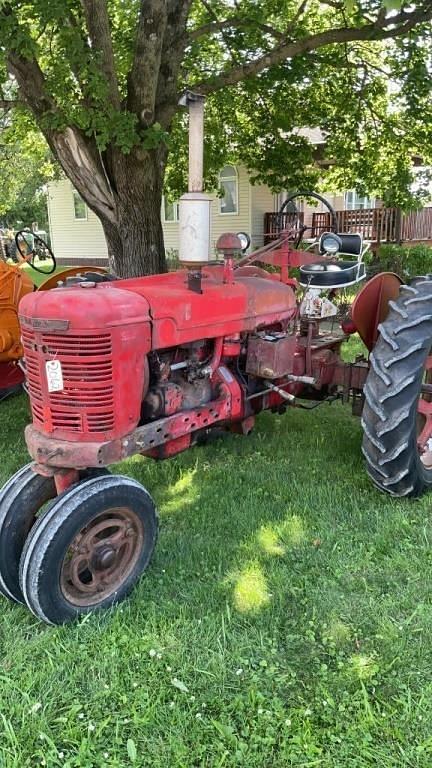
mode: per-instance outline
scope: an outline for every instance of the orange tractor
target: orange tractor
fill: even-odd
[[[21,332],[18,316],[18,306],[23,296],[37,289],[28,270],[22,267],[28,265],[36,272],[47,276],[37,290],[48,290],[62,283],[64,279],[89,271],[82,267],[67,268],[60,273],[56,273],[56,260],[53,253],[45,241],[36,234],[23,229],[15,235],[17,264],[10,264],[5,253],[0,253],[0,400],[20,390],[25,378],[24,367],[21,363],[24,351],[21,340]],[[92,268],[92,274],[106,273],[103,268]]]

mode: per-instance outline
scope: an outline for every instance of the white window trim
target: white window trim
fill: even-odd
[[[87,205],[77,190],[72,190],[72,203],[73,207],[74,221],[77,222],[88,221],[88,207]],[[83,201],[85,208],[85,216],[81,217],[77,217],[76,215],[75,200],[75,196],[79,196],[82,201]]]
[[[352,194],[354,206],[357,199],[361,199],[368,198],[369,202],[368,208],[376,208],[376,197],[370,197],[366,195],[359,195],[355,189],[351,189],[346,191],[344,195],[344,206],[345,210],[365,210],[365,208],[361,209],[356,207],[348,208],[348,196],[351,192]]]
[[[162,220],[164,224],[177,224],[179,220],[179,200],[173,201],[172,205],[176,207],[174,209],[175,211],[175,215],[174,219],[170,220],[171,219],[166,219],[165,202],[165,194],[162,197]],[[171,201],[166,201],[169,202]]]
[[[239,207],[239,176],[238,171],[236,166],[224,166],[226,167],[230,167],[234,169],[235,175],[225,178],[225,180],[236,180],[236,193],[235,200],[236,212],[226,212],[222,211],[222,199],[224,198],[219,198],[219,215],[224,216],[240,216]],[[223,169],[219,172],[219,186],[220,188],[224,185],[220,175]]]

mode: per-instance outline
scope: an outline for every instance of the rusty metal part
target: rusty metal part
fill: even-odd
[[[78,470],[74,469],[70,469],[68,470],[61,470],[54,474],[54,478],[57,494],[59,494],[66,490],[74,483],[78,482],[79,478],[79,474]]]
[[[52,467],[67,467],[80,468],[106,466],[133,454],[151,451],[159,446],[199,430],[210,428],[213,424],[226,420],[236,421],[242,417],[242,390],[239,383],[227,368],[221,365],[215,376],[220,392],[219,398],[189,411],[181,411],[171,416],[160,419],[135,429],[125,437],[108,441],[92,442],[66,441],[52,438],[30,425],[26,427],[25,435],[28,449],[36,464],[36,470],[39,465],[48,465]]]
[[[95,518],[75,536],[66,553],[61,567],[60,586],[64,597],[72,604],[79,607],[96,605],[119,589],[135,567],[142,551],[145,533],[142,522],[133,510],[125,506],[105,510]]]
[[[317,384],[317,381],[314,377],[297,375],[287,375],[286,379],[290,382],[302,383],[313,386]]]
[[[378,326],[387,318],[389,301],[398,298],[402,281],[396,273],[381,273],[372,278],[360,291],[353,303],[351,311],[352,320],[361,338],[368,350],[372,351],[378,336]]]
[[[255,415],[250,415],[241,421],[233,423],[230,427],[230,431],[238,434],[249,435],[253,429],[255,422]]]
[[[144,418],[150,420],[158,418],[162,416],[168,416],[174,414],[182,408],[183,394],[181,387],[177,384],[172,382],[165,382],[154,387],[150,388],[143,402],[143,414]]]
[[[369,371],[369,367],[368,362],[362,358],[352,363],[344,363],[340,362],[334,369],[331,383],[342,387],[342,401],[347,404],[353,391],[362,391],[364,387]]]
[[[237,253],[242,251],[242,244],[240,238],[235,233],[228,232],[220,235],[216,243],[216,250],[222,252],[226,256],[231,256]]]
[[[207,378],[202,378],[189,382],[184,380],[176,379],[176,381],[182,393],[182,410],[191,410],[209,402],[212,398],[212,388],[210,380]]]
[[[219,366],[220,364],[223,346],[224,337],[222,336],[215,339],[214,344],[214,349],[212,357],[208,365],[202,369],[202,374],[211,377]]]
[[[424,466],[428,469],[432,469],[432,349],[426,360],[424,371],[424,378],[422,383],[420,396],[418,401],[417,412],[417,444],[421,460]]]
[[[293,371],[294,357],[297,345],[297,341],[295,335],[284,335],[279,338],[276,336],[267,336],[263,338],[259,336],[249,338],[246,365],[246,372],[256,377],[275,379],[280,378]]]

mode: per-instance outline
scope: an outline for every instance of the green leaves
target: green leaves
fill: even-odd
[[[383,0],[383,5],[386,9],[388,11],[395,11],[400,10],[403,4],[403,0]]]
[[[291,58],[238,85],[210,96],[206,105],[205,172],[207,188],[216,188],[219,169],[228,162],[247,167],[255,184],[265,183],[275,191],[306,186],[360,187],[383,198],[412,203],[409,168],[413,154],[430,158],[432,141],[430,38],[425,27],[412,31],[407,39],[382,43],[366,41],[332,45]],[[166,192],[174,199],[186,188],[187,124],[184,114],[175,113],[178,92],[233,67],[250,62],[287,40],[294,41],[346,25],[354,27],[369,23],[383,7],[389,14],[399,11],[403,0],[336,0],[330,3],[309,0],[306,11],[299,14],[299,0],[222,0],[212,0],[211,8],[197,0],[191,7],[187,28],[206,30],[186,43],[180,71],[174,62],[176,41],[183,32],[175,19],[170,19],[171,38],[160,68],[143,47],[139,64],[149,75],[142,97],[147,102],[155,92],[160,103],[155,110],[132,109],[128,93],[140,7],[140,0],[110,0],[108,4],[114,60],[121,98],[120,108],[109,100],[110,86],[103,72],[103,51],[91,43],[81,3],[58,0],[17,0],[11,13],[4,13],[5,4],[0,4],[0,77],[7,81],[7,54],[16,50],[24,59],[37,58],[51,107],[38,114],[38,126],[48,135],[73,124],[88,138],[92,151],[145,157],[168,144],[170,157],[165,179]],[[308,140],[308,129],[319,129],[327,135],[326,145]],[[235,18],[236,24],[222,23]]]

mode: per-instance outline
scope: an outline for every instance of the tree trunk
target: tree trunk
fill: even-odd
[[[101,219],[108,247],[110,264],[118,277],[136,277],[148,274],[155,274],[166,271],[164,245],[161,215],[162,193],[166,154],[165,148],[160,146],[154,150],[146,151],[139,150],[126,157],[116,157],[114,176],[115,182],[115,220]]]
[[[149,274],[155,274],[166,271],[160,201],[144,195],[139,203],[136,197],[121,201],[121,209],[116,223],[103,222],[104,233],[107,242],[110,266],[119,277],[137,277]]]

